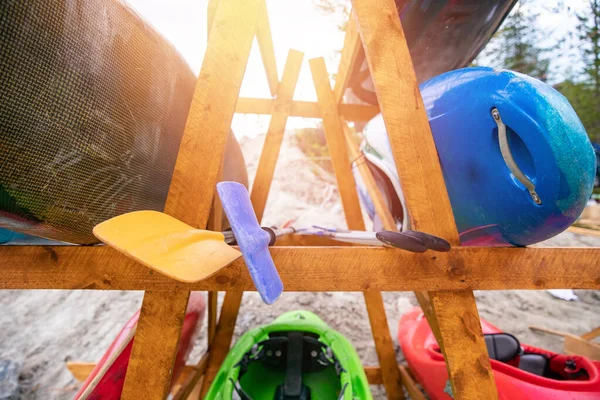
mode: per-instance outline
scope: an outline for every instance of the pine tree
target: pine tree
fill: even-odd
[[[530,2],[519,1],[514,7],[481,55],[477,63],[494,67],[509,69],[546,81],[548,77],[550,63],[549,59],[543,56],[551,49],[538,46],[545,34],[536,25],[539,14],[533,12]]]
[[[596,97],[600,97],[600,0],[589,0],[589,15],[578,15],[579,25],[579,37],[583,44],[582,51],[582,58],[585,64],[584,72],[588,76],[590,84],[594,89]]]
[[[584,65],[582,77],[577,80],[568,80],[559,85],[558,89],[567,97],[584,125],[592,141],[600,144],[600,0],[589,0],[587,13],[577,15],[579,22],[578,30],[580,43],[581,57]]]

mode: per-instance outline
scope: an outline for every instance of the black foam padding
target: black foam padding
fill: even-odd
[[[513,359],[520,354],[521,350],[520,343],[515,336],[505,333],[499,333],[497,334],[486,334],[484,335],[488,353],[490,358],[502,362],[507,362]]]
[[[385,244],[396,248],[419,253],[425,252],[427,250],[427,246],[419,239],[411,236],[405,235],[404,233],[388,231],[384,231],[376,232],[376,238],[380,241]]]
[[[521,354],[518,368],[522,370],[526,371],[539,376],[546,376],[549,369],[549,360],[544,355],[538,354]]]

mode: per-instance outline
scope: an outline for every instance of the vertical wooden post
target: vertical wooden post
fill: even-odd
[[[253,207],[259,222],[262,220],[281,145],[284,135],[287,120],[291,111],[291,107],[296,85],[302,64],[303,57],[303,53],[290,49],[281,81],[278,85],[277,95],[273,103],[271,118],[268,130],[266,135],[250,197],[252,202]]]
[[[278,85],[279,81],[275,55],[268,14],[266,1],[262,0],[258,12],[258,19],[256,36],[263,63],[267,77],[268,84],[270,89],[271,96],[275,96],[278,90]]]
[[[205,56],[190,109],[174,171],[165,208],[165,212],[192,226],[200,228],[206,227],[213,198],[217,175],[223,154],[256,27],[259,0],[220,0],[214,18],[214,27],[211,31]],[[172,367],[186,310],[189,292],[185,291],[169,292],[146,292],[144,299],[123,392],[122,399],[136,399],[163,400],[168,393]]]
[[[204,377],[202,384],[201,394],[200,398],[204,398],[211,386],[220,367],[227,356],[231,343],[242,298],[243,298],[243,292],[236,291],[234,292],[226,292],[214,339],[211,345],[207,368]]]
[[[414,228],[445,238],[454,246],[460,243],[433,139],[395,3],[391,0],[352,0],[367,60],[386,127],[390,140],[396,164]],[[437,318],[429,321],[439,326],[440,346],[444,349],[446,362],[455,398],[460,399],[497,399],[497,393],[479,321],[479,317],[472,292],[457,293],[441,292],[430,293],[433,312]]]
[[[281,82],[277,82],[277,71],[266,6],[263,0],[258,12],[258,19],[256,33],[270,87],[277,95],[274,103],[272,115],[251,195],[252,203],[258,220],[261,221],[276,163],[288,116],[291,110],[291,104],[303,58],[303,53],[294,50],[290,50]],[[243,292],[227,292],[224,301],[215,334],[215,338],[211,345],[211,354],[209,358],[208,367],[202,384],[201,397],[206,395],[220,367],[226,356],[232,340]]]
[[[362,44],[357,29],[355,18],[350,18],[346,27],[344,45],[339,67],[335,79],[334,93],[336,102],[341,103],[343,99],[344,93],[348,85],[350,76],[356,62],[358,55],[362,48]]]
[[[208,291],[208,310],[207,345],[208,349],[215,335],[217,320],[218,292],[214,291]],[[214,196],[212,219],[208,226],[210,230],[216,230],[220,231],[222,228],[222,213],[223,211],[218,196]],[[218,4],[218,0],[209,0],[207,7],[207,41],[210,36],[210,32]],[[224,159],[223,157],[220,167],[219,175],[222,175],[223,163]]]
[[[327,144],[329,148],[347,223],[349,229],[358,230],[364,230],[365,228],[354,180],[349,162],[343,123],[338,111],[337,102],[331,87],[323,57],[309,61],[325,131]],[[397,364],[396,356],[388,325],[382,296],[380,292],[367,291],[363,293],[381,369],[384,386],[390,399],[404,399],[400,374]]]

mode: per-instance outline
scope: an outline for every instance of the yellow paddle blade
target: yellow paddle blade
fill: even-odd
[[[241,252],[225,244],[223,233],[196,229],[166,214],[155,211],[136,211],[113,218],[95,226],[93,233],[101,241],[150,268],[179,281],[186,282],[196,282],[209,277],[242,256]]]

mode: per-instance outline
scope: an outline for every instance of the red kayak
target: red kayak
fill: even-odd
[[[120,400],[122,391],[140,311],[137,311],[126,324],[117,336],[101,359],[75,396],[75,400]],[[172,384],[176,381],[192,348],[192,341],[203,320],[206,306],[202,292],[193,292],[190,297],[182,331],[172,375]]]
[[[583,400],[600,399],[600,363],[581,356],[559,354],[520,343],[514,336],[507,334],[485,321],[481,320],[482,329],[484,333],[500,399],[509,400],[542,399]],[[399,342],[408,364],[418,381],[432,400],[451,400],[450,396],[445,392],[448,376],[443,356],[428,323],[421,310],[417,308],[402,316],[399,325]]]

